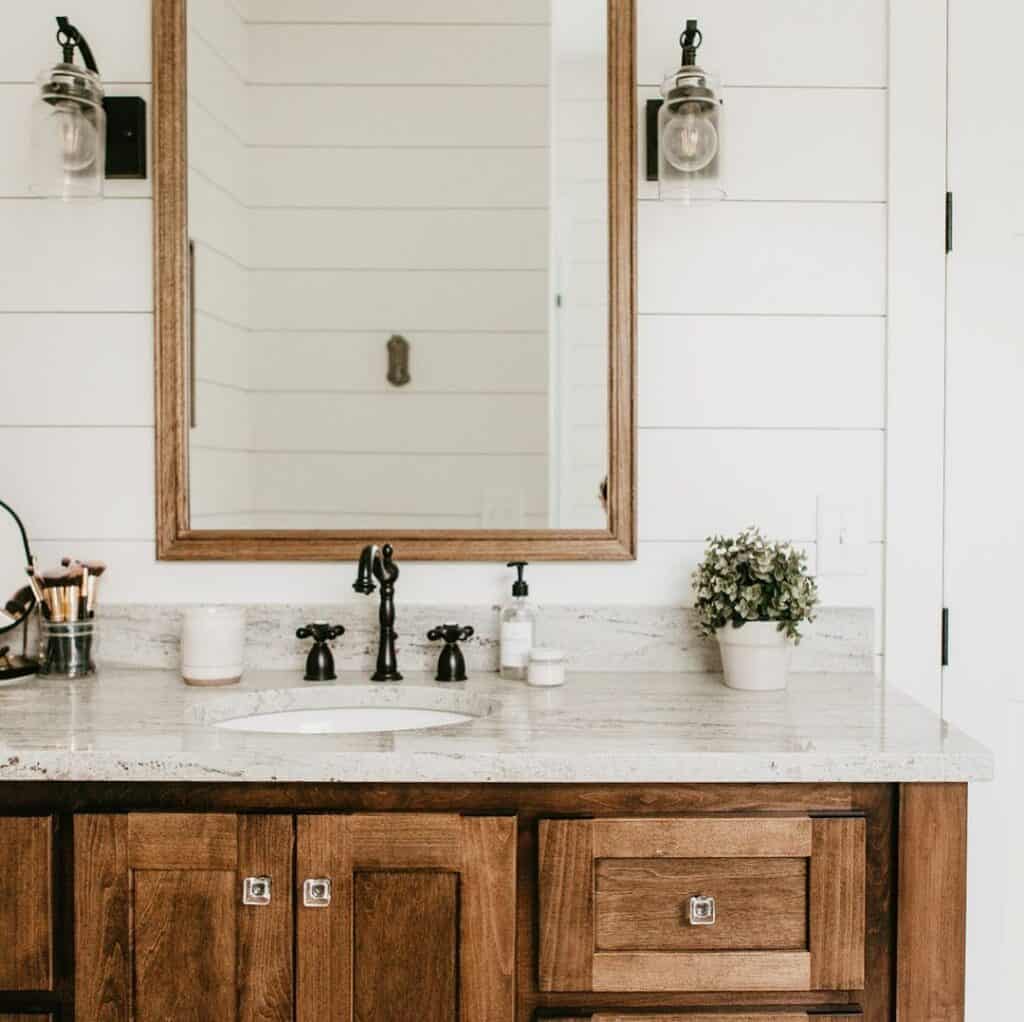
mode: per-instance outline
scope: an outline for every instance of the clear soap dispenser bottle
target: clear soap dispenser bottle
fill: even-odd
[[[500,621],[500,671],[502,678],[510,680],[523,680],[527,678],[530,653],[534,644],[535,610],[528,600],[529,588],[524,579],[524,572],[527,562],[510,562],[507,566],[517,568],[517,579],[513,585],[512,600],[502,607]]]

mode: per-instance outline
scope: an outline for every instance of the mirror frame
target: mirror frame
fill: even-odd
[[[7,513],[13,519],[19,530],[25,555],[25,567],[32,564],[32,555],[26,529],[20,517],[10,505],[0,499],[0,514]],[[27,620],[30,619],[38,604],[33,593],[33,600],[28,612],[25,616],[16,621],[6,625],[0,625],[0,636],[5,635],[17,629],[25,626]],[[15,591],[15,594],[23,587],[19,586]],[[21,577],[25,580],[25,574]]]
[[[609,467],[608,530],[193,530],[189,524],[188,469],[189,422],[187,405],[189,276],[188,271],[186,0],[153,0],[153,36],[155,311],[155,411],[157,559],[162,560],[238,561],[325,561],[354,559],[365,544],[387,537],[403,560],[492,561],[599,561],[630,560],[636,558],[636,199],[637,195],[636,0],[608,0],[609,205],[610,265],[609,318]]]

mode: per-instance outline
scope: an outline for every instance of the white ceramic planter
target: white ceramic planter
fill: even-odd
[[[777,622],[748,622],[739,628],[728,625],[716,632],[722,658],[725,684],[730,688],[749,691],[769,691],[785,689],[793,644],[778,628]]]

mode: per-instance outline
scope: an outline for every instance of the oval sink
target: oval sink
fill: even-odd
[[[214,726],[225,730],[285,734],[351,734],[419,730],[465,723],[475,718],[468,714],[452,711],[391,706],[351,706],[342,707],[289,710],[230,718],[216,722]]]

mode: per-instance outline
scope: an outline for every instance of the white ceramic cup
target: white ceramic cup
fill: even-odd
[[[229,685],[239,682],[243,672],[244,652],[245,612],[243,608],[219,606],[187,608],[184,614],[181,646],[182,676],[186,684],[201,686]]]

